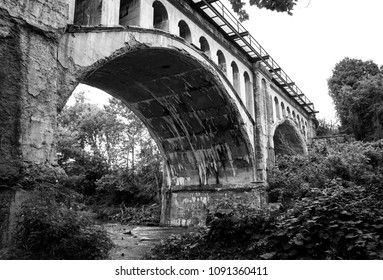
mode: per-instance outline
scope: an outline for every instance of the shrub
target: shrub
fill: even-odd
[[[111,248],[112,244],[105,231],[100,227],[92,225],[92,219],[88,213],[84,212],[78,212],[67,207],[60,197],[61,193],[57,189],[50,187],[40,187],[33,192],[31,198],[23,203],[18,227],[17,238],[17,247],[26,251],[30,259],[103,259],[107,257],[109,249]]]
[[[329,147],[321,145],[315,146],[308,157],[292,156],[280,158],[270,177],[269,197],[272,202],[279,201],[284,205],[280,212],[271,214],[266,211],[255,210],[240,204],[225,202],[225,211],[216,212],[208,230],[180,237],[174,237],[168,242],[164,242],[155,248],[153,258],[170,259],[332,259],[383,259],[383,167],[383,141],[372,143],[362,143],[340,144]]]
[[[310,152],[309,156],[289,156],[279,157],[277,166],[269,173],[269,186],[268,190],[270,202],[281,202],[285,210],[291,208],[294,204],[296,200],[302,199],[309,190],[313,188],[323,189],[330,180],[340,180],[344,186],[378,184],[383,181],[383,141],[370,143],[355,142],[351,143],[328,146],[321,144],[314,146]]]
[[[105,175],[100,179],[96,183],[97,186],[96,191],[96,199],[99,204],[103,202],[109,205],[109,206],[123,203],[127,205],[135,205],[151,203],[156,197],[156,188],[152,185],[140,184],[134,180],[133,174],[125,173],[117,173],[115,174],[111,174]]]

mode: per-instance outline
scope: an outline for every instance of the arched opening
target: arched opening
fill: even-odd
[[[226,74],[227,70],[226,69],[226,60],[224,55],[221,50],[218,50],[217,52],[218,62],[218,66],[221,71]]]
[[[284,119],[286,116],[285,106],[283,102],[281,102],[282,116]]]
[[[253,103],[252,85],[250,78],[247,72],[245,70],[244,75],[245,90],[246,102],[246,107],[252,116],[254,115],[253,112],[254,111],[253,108],[254,108]]]
[[[101,24],[102,0],[96,0],[92,1],[86,0],[76,0],[75,3],[75,10],[74,23],[75,25],[86,26],[97,26]]]
[[[299,115],[297,115],[298,126],[300,130],[301,128],[301,119]]]
[[[288,117],[291,117],[291,112],[289,107],[287,105],[287,113]]]
[[[183,38],[188,42],[191,43],[192,41],[191,32],[189,27],[185,21],[181,20],[178,24],[179,30],[179,36]]]
[[[274,97],[274,103],[275,107],[276,117],[277,120],[281,119],[280,111],[279,102],[277,97]]]
[[[130,51],[126,54],[101,65],[99,69],[86,76],[84,83],[108,92],[120,99],[135,113],[143,120],[159,147],[166,162],[168,186],[219,184],[231,183],[235,182],[240,183],[245,180],[252,180],[252,168],[253,160],[248,160],[251,148],[247,133],[244,128],[239,129],[242,118],[237,107],[224,87],[211,70],[203,66],[201,61],[176,50],[162,48],[147,48]],[[237,173],[243,175],[233,177],[233,169]],[[207,132],[211,137],[205,138]],[[217,112],[212,116],[211,111]],[[233,138],[237,139],[234,144]]]
[[[296,115],[294,110],[293,109],[292,114],[293,120],[296,121]]]
[[[273,138],[274,144],[274,148],[275,156],[282,155],[288,155],[307,154],[307,146],[304,139],[297,128],[295,126],[293,122],[287,119],[276,128]]]
[[[168,14],[166,9],[164,5],[159,1],[155,1],[153,4],[153,27],[157,29],[160,29],[165,31],[169,31],[169,25]]]
[[[239,70],[237,64],[233,61],[231,64],[232,70],[233,86],[234,88],[240,96],[240,85]]]
[[[120,0],[119,24],[123,26],[135,25],[137,26],[139,25],[140,9],[140,0]]]
[[[210,51],[210,47],[208,42],[205,37],[201,36],[199,40],[200,46],[201,51],[205,53],[210,59],[211,56]]]

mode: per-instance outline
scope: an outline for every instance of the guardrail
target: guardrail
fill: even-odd
[[[235,16],[222,4],[220,0],[189,0],[194,8],[205,14],[226,36],[231,41],[234,43],[246,53],[250,61],[255,62],[261,62],[266,69],[270,72],[275,82],[292,98],[297,101],[300,106],[302,106],[307,113],[312,114],[317,113],[312,102],[311,102],[293,81],[282,69],[277,63],[245,28]]]

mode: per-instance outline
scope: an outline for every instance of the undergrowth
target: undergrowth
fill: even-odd
[[[278,202],[281,206],[279,212],[270,212],[266,210],[258,210],[232,202],[225,202],[227,210],[223,213],[216,213],[208,228],[182,236],[174,236],[155,247],[151,255],[151,259],[383,259],[383,141],[373,143],[362,143],[340,144],[329,147],[321,145],[315,146],[309,156],[293,156],[280,158],[276,167],[270,174],[269,194],[271,202]]]
[[[51,260],[60,259],[85,259],[89,260],[94,259],[107,259],[108,251],[112,248],[112,243],[107,234],[100,226],[96,226],[90,213],[78,210],[76,206],[82,206],[76,204],[76,193],[71,191],[61,189],[53,185],[44,185],[35,189],[31,194],[30,198],[23,203],[19,219],[16,240],[16,250],[20,253],[9,258],[38,259],[47,259]]]

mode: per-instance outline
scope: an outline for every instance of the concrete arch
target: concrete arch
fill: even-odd
[[[288,118],[287,118],[280,121],[273,126],[272,131],[274,152],[275,156],[280,155],[286,155],[307,154],[308,152],[307,144],[305,138],[301,133],[299,128],[296,126],[295,122]]]
[[[120,99],[143,120],[159,147],[166,162],[168,186],[176,187],[212,185],[219,184],[228,186],[232,184],[241,185],[254,181],[254,156],[250,135],[245,126],[247,114],[236,99],[235,91],[225,76],[219,71],[217,66],[190,45],[176,37],[161,31],[137,29],[135,33],[130,28],[129,31],[99,33],[78,33],[73,37],[70,33],[63,41],[64,47],[59,55],[61,64],[70,71],[71,75],[66,74],[65,84],[71,83],[72,89],[80,82],[99,88]],[[91,43],[98,40],[103,40],[115,43],[107,49]],[[72,91],[68,89],[61,95],[67,99]],[[79,46],[85,47],[87,56]]]

